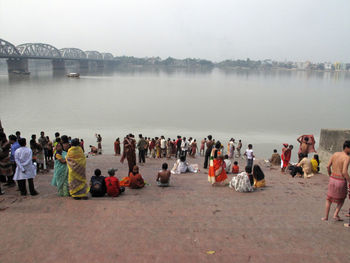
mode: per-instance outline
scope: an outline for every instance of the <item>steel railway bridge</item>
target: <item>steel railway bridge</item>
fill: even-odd
[[[90,63],[95,63],[99,67],[104,67],[107,65],[113,65],[114,59],[113,55],[110,53],[101,53],[97,51],[86,51],[76,48],[66,48],[58,49],[50,44],[38,43],[27,43],[16,46],[5,40],[0,39],[0,58],[3,58],[7,59],[8,73],[17,72],[28,72],[28,59],[39,59],[51,60],[53,70],[65,70],[65,61],[78,61],[80,69],[84,69],[88,68]]]

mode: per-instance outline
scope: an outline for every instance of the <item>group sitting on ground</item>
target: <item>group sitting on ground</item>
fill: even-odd
[[[302,156],[303,155],[299,155],[299,157],[302,157],[299,163],[298,164],[289,166],[290,173],[293,177],[297,176],[306,178],[310,178],[319,172],[319,167],[320,163],[319,158],[317,154],[315,154],[313,158],[314,159],[309,159],[306,155]]]
[[[251,167],[250,166],[246,166],[245,168],[245,172],[240,173],[236,176],[233,176],[233,177],[229,184],[229,187],[234,189],[238,192],[253,192],[255,188],[256,189],[258,188],[262,188],[266,186],[265,180],[265,176],[260,166],[258,165],[254,165],[253,168],[253,172]]]

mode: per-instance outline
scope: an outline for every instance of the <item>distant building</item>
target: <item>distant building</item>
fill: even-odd
[[[332,70],[332,63],[330,62],[325,62],[324,65],[324,69],[327,70]]]
[[[335,62],[334,65],[334,69],[337,70],[346,70],[346,64],[341,62]]]
[[[300,70],[305,70],[310,69],[311,63],[312,62],[307,61],[305,62],[296,62],[296,68]]]
[[[262,64],[265,65],[272,65],[273,63],[271,59],[266,59],[262,61]]]

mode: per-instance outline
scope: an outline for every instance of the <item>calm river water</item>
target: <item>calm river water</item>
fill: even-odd
[[[195,137],[199,141],[209,133],[226,143],[229,138],[242,139],[245,148],[248,142],[253,144],[257,157],[268,158],[274,148],[281,149],[281,144],[285,142],[296,145],[296,138],[302,134],[314,134],[318,142],[321,128],[349,128],[350,74],[341,73],[293,72],[280,71],[268,72],[238,71],[224,71],[217,69],[207,72],[172,70],[174,71],[133,69],[100,74],[83,75],[80,79],[70,79],[64,76],[56,76],[49,72],[34,72],[28,77],[10,79],[5,71],[0,74],[0,118],[7,134],[20,130],[25,138],[44,130],[51,138],[56,131],[76,137],[84,138],[86,145],[97,144],[93,134],[98,133],[102,134],[104,152],[112,153],[114,140],[130,132],[137,134],[141,133],[149,137],[163,135],[174,138],[177,134]]]

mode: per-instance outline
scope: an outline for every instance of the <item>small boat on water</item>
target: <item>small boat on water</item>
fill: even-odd
[[[15,70],[11,72],[12,74],[21,75],[30,75],[30,72],[26,71],[21,71]]]
[[[69,73],[68,72],[67,77],[74,78],[79,78],[80,76],[80,74],[78,73]]]

